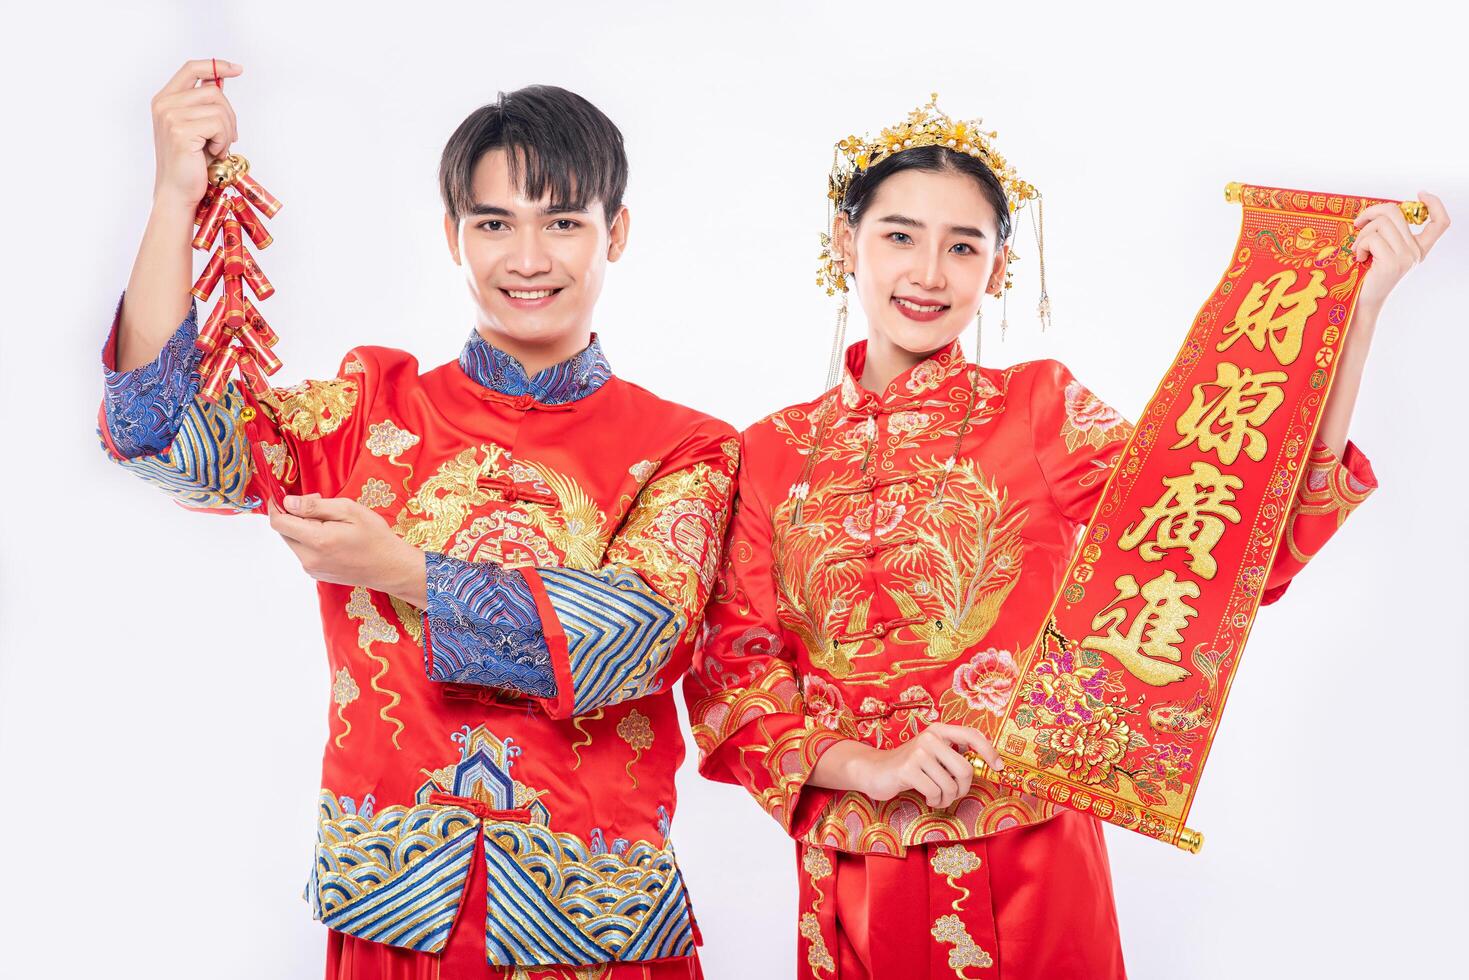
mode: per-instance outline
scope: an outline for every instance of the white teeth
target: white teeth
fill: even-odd
[[[895,302],[907,309],[922,312],[936,312],[945,308],[943,305],[922,305],[916,304],[906,299],[895,297]]]
[[[547,297],[553,294],[556,290],[548,289],[531,291],[521,290],[506,290],[509,295],[513,298],[528,300],[538,299]]]

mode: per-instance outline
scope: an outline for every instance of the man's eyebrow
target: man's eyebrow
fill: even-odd
[[[568,204],[562,205],[554,205],[541,209],[541,215],[546,216],[560,214],[585,214],[589,213],[589,208],[585,206],[579,206]]]
[[[476,216],[511,217],[515,217],[514,212],[499,206],[475,203],[469,208],[467,213]]]

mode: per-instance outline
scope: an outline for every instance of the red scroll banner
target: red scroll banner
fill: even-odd
[[[1196,853],[1203,837],[1184,826],[1312,444],[1365,271],[1352,257],[1353,218],[1380,200],[1229,184],[1225,199],[1243,204],[1242,227],[1231,264],[1195,319],[1180,351],[1145,409],[1072,559],[1041,635],[1024,656],[1018,682],[994,742],[1007,764],[998,774],[975,762],[987,778]],[[1422,203],[1399,204],[1411,223],[1427,219]]]
[[[233,153],[209,166],[209,187],[196,212],[197,233],[192,244],[195,249],[204,250],[219,242],[191,291],[200,300],[207,300],[218,286],[221,294],[198,336],[196,344],[204,353],[200,363],[201,395],[212,400],[218,400],[235,368],[256,397],[270,391],[265,377],[278,371],[282,364],[272,349],[278,338],[246,294],[247,285],[257,300],[264,300],[275,292],[246,246],[246,238],[261,250],[273,241],[260,216],[274,217],[282,204],[248,175],[249,165],[245,158]]]

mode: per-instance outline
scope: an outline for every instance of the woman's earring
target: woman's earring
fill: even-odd
[[[974,363],[977,367],[980,363],[982,340],[983,304],[983,294],[976,314],[975,321]]]
[[[1007,265],[1002,291],[1002,322],[1001,326],[1002,334],[1002,343],[1006,336],[1008,328],[1008,295],[1013,283],[1011,271]]]
[[[841,377],[841,371],[845,349],[845,339],[848,315],[848,298],[844,283],[839,293],[837,315],[828,372],[824,391],[828,391],[835,387]]]

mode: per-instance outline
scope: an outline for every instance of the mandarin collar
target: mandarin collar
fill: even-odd
[[[515,357],[492,346],[476,330],[472,330],[459,357],[459,366],[469,379],[484,387],[509,396],[531,396],[538,403],[549,405],[565,404],[586,397],[599,389],[611,376],[612,372],[595,333],[586,348],[564,361],[542,370],[532,377]]]
[[[842,406],[850,410],[868,409],[909,403],[964,374],[968,364],[962,349],[961,341],[956,338],[953,342],[894,378],[880,394],[864,389],[860,381],[865,366],[867,340],[859,341],[850,346],[846,352],[841,391]]]

